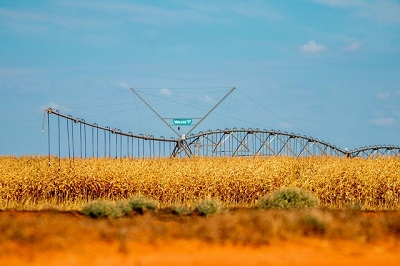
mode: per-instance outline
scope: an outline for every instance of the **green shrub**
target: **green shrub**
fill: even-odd
[[[319,201],[317,197],[310,193],[302,189],[294,187],[285,187],[287,188],[282,188],[267,195],[261,198],[257,203],[257,207],[266,209],[275,208],[281,209],[302,208],[307,208],[316,207],[319,205]]]
[[[116,202],[116,206],[123,217],[124,216],[128,216],[131,212],[132,214],[132,210],[128,201],[124,200],[121,200]]]
[[[101,200],[96,200],[98,201],[94,201],[87,204],[83,207],[82,212],[84,215],[89,216],[93,218],[116,218],[121,216],[121,213],[119,208],[112,202]]]
[[[185,205],[174,205],[172,209],[172,213],[182,216],[189,215],[193,213],[193,212],[192,208],[189,207]]]
[[[87,216],[94,218],[118,218],[129,215],[133,212],[136,212],[142,214],[148,210],[155,210],[159,204],[156,200],[142,196],[135,196],[128,200],[123,200],[115,202],[103,200],[99,200],[93,201],[85,205],[82,209],[82,213]]]
[[[345,204],[344,208],[348,210],[357,211],[361,211],[363,208],[363,204],[359,201],[355,201],[353,202],[349,202]]]
[[[148,210],[152,211],[156,209],[158,206],[158,201],[151,198],[146,197],[146,196],[139,195],[133,197],[128,200],[128,204],[129,204],[131,210],[139,213],[142,214]]]
[[[195,209],[200,215],[204,216],[208,216],[219,212],[222,211],[223,207],[223,205],[219,200],[212,198],[209,196],[207,196],[207,197],[200,201],[195,205]]]

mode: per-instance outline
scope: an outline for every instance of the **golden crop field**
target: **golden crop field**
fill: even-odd
[[[354,208],[370,210],[387,210],[398,209],[400,205],[400,157],[367,159],[359,158],[316,157],[299,158],[281,157],[257,158],[207,158],[173,159],[166,158],[152,159],[64,159],[52,158],[50,164],[48,157],[7,157],[0,157],[0,209],[36,209],[53,208],[67,210],[80,209],[83,204],[95,199],[118,200],[140,194],[151,197],[159,201],[160,207],[169,207],[179,204],[191,205],[200,199],[209,196],[219,199],[228,207],[252,207],[263,195],[283,187],[299,187],[314,193],[320,200],[321,207],[333,209]]]

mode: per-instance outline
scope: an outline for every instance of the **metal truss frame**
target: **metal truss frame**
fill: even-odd
[[[388,145],[378,145],[358,148],[350,151],[344,150],[326,142],[307,136],[273,130],[247,129],[239,129],[211,130],[174,138],[156,137],[149,135],[125,133],[118,129],[100,126],[95,123],[91,124],[82,119],[62,114],[57,110],[46,109],[47,117],[48,154],[71,158],[78,157],[97,157],[101,156],[118,158],[127,157],[181,157],[204,156],[218,157],[261,156],[290,156],[294,157],[317,156],[362,157],[395,156],[400,156],[400,146]],[[56,126],[51,126],[51,115],[56,116]]]

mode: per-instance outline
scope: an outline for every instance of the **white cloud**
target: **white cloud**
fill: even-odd
[[[270,86],[268,87],[274,90],[280,89],[281,85],[277,83],[272,82],[268,85]]]
[[[395,102],[397,103],[400,96],[400,90],[391,90],[387,91],[384,91],[376,93],[375,98],[381,101],[386,101]],[[400,106],[398,105],[396,104],[396,106]]]
[[[395,124],[395,119],[391,117],[381,117],[383,118],[370,119],[370,123],[375,125],[382,126],[391,126]]]
[[[213,97],[209,96],[210,95],[206,95],[202,97],[202,101],[206,103],[210,103],[214,101]]]
[[[321,4],[330,6],[335,7],[343,8],[351,6],[358,5],[362,3],[362,1],[355,0],[351,1],[347,0],[313,0],[313,1]]]
[[[287,130],[295,128],[294,127],[294,126],[288,122],[285,121],[285,122],[278,123],[280,124],[278,125],[280,129],[281,128]]]
[[[68,108],[62,105],[58,104],[54,102],[50,102],[48,103],[40,106],[39,109],[40,112],[43,112],[49,108],[53,109],[54,111],[58,110],[59,112],[64,113],[68,112],[69,110]]]
[[[47,16],[44,13],[27,11],[16,11],[8,9],[0,8],[0,14],[1,16],[6,18],[9,20],[21,20],[38,22],[42,22],[47,20]]]
[[[28,68],[22,67],[16,68],[0,67],[0,76],[15,76],[20,75],[18,76],[25,75],[38,75],[42,74],[47,73],[47,70],[43,68]]]
[[[372,119],[369,120],[370,123],[375,125],[382,126],[390,126],[397,125],[397,121],[400,116],[400,112],[398,103],[400,95],[397,95],[395,90],[390,90],[386,91],[382,91],[375,94],[376,101],[374,107],[377,108]]]
[[[164,88],[162,89],[159,90],[159,91],[161,95],[166,96],[168,97],[172,95],[172,91],[170,89]]]
[[[367,19],[383,23],[396,24],[400,24],[400,4],[398,1],[388,0],[325,0],[312,0],[315,2],[325,5],[337,8],[344,8],[351,9],[353,16]]]
[[[346,52],[354,52],[360,50],[364,44],[362,41],[356,41],[354,42],[353,42],[347,46],[343,49]]]
[[[65,13],[61,12],[57,9],[52,9],[55,7],[50,5],[45,8],[37,9],[34,8],[28,11],[23,9],[19,10],[0,8],[0,17],[5,18],[2,27],[7,28],[14,34],[24,35],[28,34],[33,35],[51,35],[52,40],[54,37],[61,38],[65,36],[69,36],[69,39],[86,41],[91,43],[102,44],[107,41],[110,42],[115,41],[109,36],[104,36],[99,37],[95,34],[98,29],[102,29],[104,35],[106,31],[103,29],[111,29],[117,25],[115,20],[100,19],[93,16],[80,14],[80,12],[76,10],[70,13]],[[55,30],[59,34],[50,34]],[[84,30],[85,34],[81,34]]]
[[[400,24],[400,6],[399,2],[394,1],[390,0],[378,0],[370,2],[364,1],[363,0],[363,4],[357,12],[355,12],[355,15],[383,23],[396,24]]]
[[[123,89],[130,89],[131,88],[130,84],[124,81],[123,81],[119,83],[118,86],[119,87]]]
[[[179,9],[175,10],[174,8],[159,7],[150,4],[146,5],[131,3],[122,3],[92,2],[87,2],[78,1],[74,2],[66,2],[66,5],[75,8],[93,10],[107,14],[118,13],[121,21],[127,21],[147,25],[155,26],[177,24],[185,22],[207,22],[214,21],[217,16],[211,16],[197,7],[197,5],[187,6],[182,5]]]
[[[279,13],[275,11],[272,7],[263,2],[246,2],[244,1],[233,5],[233,11],[240,15],[247,16],[253,18],[258,18],[270,20],[280,20],[282,17]]]
[[[272,20],[277,20],[281,19],[281,15],[270,6],[261,1],[251,2],[238,2],[227,5],[223,2],[216,1],[204,2],[190,2],[180,1],[177,5],[170,7],[160,7],[150,4],[126,3],[110,3],[97,1],[95,2],[71,1],[64,3],[67,7],[93,10],[106,13],[118,13],[122,21],[128,21],[146,25],[156,26],[173,25],[180,25],[180,23],[198,22],[203,23],[219,22],[226,23],[225,16],[228,13],[233,13],[242,16]]]
[[[306,53],[316,54],[322,52],[326,49],[324,45],[316,43],[314,40],[312,40],[307,43],[301,46],[300,49],[301,52]]]
[[[383,101],[389,99],[391,95],[389,92],[379,92],[381,93],[377,93],[376,96],[377,99]]]

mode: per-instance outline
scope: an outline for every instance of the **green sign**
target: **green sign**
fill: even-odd
[[[178,126],[182,126],[191,125],[193,120],[194,119],[188,118],[174,118],[173,120],[173,124]]]

